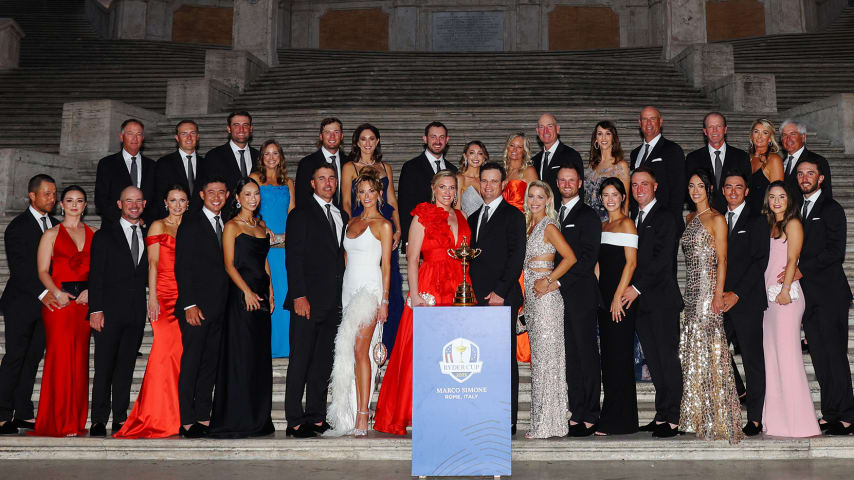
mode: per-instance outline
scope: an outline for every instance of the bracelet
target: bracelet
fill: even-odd
[[[384,304],[388,305],[389,304],[389,300],[387,299],[382,299],[381,303]]]
[[[554,283],[553,282],[553,280],[549,277],[548,276],[544,278],[548,279],[547,280],[548,284]]]

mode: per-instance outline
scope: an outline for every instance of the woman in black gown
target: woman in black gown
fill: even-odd
[[[636,265],[637,243],[637,231],[632,220],[623,213],[621,208],[627,196],[623,182],[618,177],[610,177],[603,180],[599,190],[599,195],[610,218],[603,223],[600,253],[598,261],[599,287],[604,302],[608,302],[608,309],[599,309],[599,324],[603,389],[604,399],[596,434],[601,435],[634,433],[638,431],[638,418],[634,364],[634,349],[635,327],[634,307],[627,308],[620,301],[623,292],[630,284]]]
[[[272,400],[271,309],[275,302],[267,257],[269,246],[265,223],[257,217],[261,200],[259,185],[252,178],[243,178],[235,188],[236,195],[232,201],[237,213],[225,226],[222,238],[226,270],[231,280],[226,317],[223,329],[221,353],[215,391],[210,437],[235,438],[270,435],[274,432],[271,416]]]
[[[762,211],[767,189],[772,182],[784,179],[784,171],[782,158],[779,153],[780,147],[776,140],[776,128],[768,119],[757,119],[751,127],[749,151],[752,173],[749,184],[749,192],[746,199],[747,204],[751,212],[757,213]]]

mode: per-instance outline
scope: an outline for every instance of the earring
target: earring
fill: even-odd
[[[64,207],[61,207],[61,216],[65,216],[65,214]]]
[[[599,144],[597,143],[599,142],[594,142],[594,148],[597,150],[601,149],[600,148]]]
[[[242,206],[240,202],[238,201],[236,202],[236,206],[238,209],[242,208]]]

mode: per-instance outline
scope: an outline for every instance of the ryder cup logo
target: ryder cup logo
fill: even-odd
[[[473,375],[481,372],[483,363],[480,359],[480,353],[479,348],[476,344],[465,338],[457,338],[443,346],[443,361],[439,362],[441,372],[448,375],[459,383],[465,382]]]

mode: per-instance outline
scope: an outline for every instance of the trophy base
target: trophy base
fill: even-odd
[[[453,306],[473,306],[477,305],[477,301],[472,288],[470,284],[466,283],[461,283],[458,287],[456,291],[454,299]]]

